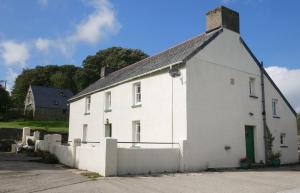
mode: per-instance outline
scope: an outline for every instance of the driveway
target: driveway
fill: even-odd
[[[55,193],[135,193],[152,193],[156,192],[161,193],[232,193],[273,193],[277,192],[286,193],[300,193],[300,165],[295,166],[283,167],[276,169],[264,169],[244,171],[237,170],[233,171],[217,172],[205,172],[181,174],[174,174],[151,176],[117,177],[100,178],[92,180],[79,174],[79,170],[66,168],[60,165],[51,165],[28,161],[26,157],[7,154],[0,154],[0,193],[13,192],[18,192],[27,193],[32,192]]]

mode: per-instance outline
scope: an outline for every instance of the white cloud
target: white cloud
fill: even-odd
[[[8,68],[7,72],[6,73],[7,86],[7,90],[10,92],[12,89],[12,85],[13,87],[14,82],[18,75],[19,74],[12,69],[13,68]]]
[[[60,36],[54,38],[48,37],[39,37],[23,42],[12,41],[3,39],[0,43],[0,56],[7,69],[7,78],[10,85],[12,86],[17,74],[16,72],[20,72],[22,68],[26,67],[26,63],[31,55],[37,55],[40,57],[45,57],[43,60],[47,57],[54,55],[58,53],[71,60],[78,44],[83,43],[94,45],[100,42],[103,38],[116,33],[120,30],[120,25],[117,19],[113,6],[109,0],[81,0],[85,5],[92,6],[93,11],[76,24],[75,24],[73,29],[63,29]],[[42,6],[46,6],[52,1],[46,0],[36,0]],[[42,53],[48,54],[46,57],[41,54]],[[70,33],[63,33],[68,32]]]
[[[94,8],[94,11],[81,20],[75,27],[72,32],[63,37],[53,39],[49,38],[38,38],[35,42],[35,46],[39,51],[43,51],[45,52],[58,50],[62,54],[67,57],[70,57],[70,53],[72,54],[78,43],[85,43],[93,45],[97,43],[101,40],[109,35],[117,33],[120,29],[120,25],[118,21],[113,7],[109,0],[88,0],[83,1]]]
[[[26,44],[24,43],[18,43],[14,41],[5,41],[0,44],[0,53],[3,60],[6,65],[18,65],[22,67],[24,67],[26,63],[30,56],[28,48]]]
[[[94,13],[90,14],[87,18],[83,20],[77,25],[75,33],[72,35],[70,40],[75,42],[80,41],[92,44],[96,43],[108,33],[113,33],[117,32],[120,28],[120,25],[117,20],[112,6],[107,0],[93,0],[95,1],[91,1],[91,4],[95,9]]]
[[[297,112],[300,112],[300,69],[290,69],[283,67],[275,66],[271,66],[267,68],[266,69],[266,70],[269,74],[276,84],[287,98],[289,101],[293,106]]]
[[[39,38],[35,41],[35,45],[38,50],[43,51],[48,51],[49,49],[49,45],[50,47],[51,40],[40,38]]]

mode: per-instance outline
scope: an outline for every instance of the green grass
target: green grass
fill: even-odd
[[[64,121],[33,121],[17,120],[13,120],[15,121],[0,122],[0,128],[18,128],[29,127],[36,130],[42,130],[50,132],[68,133],[68,122]]]

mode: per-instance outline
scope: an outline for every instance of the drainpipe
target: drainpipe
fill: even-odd
[[[265,99],[265,92],[264,75],[264,70],[263,63],[262,61],[260,65],[261,79],[261,84],[262,100],[262,115],[263,121],[264,137],[265,154],[265,163],[266,165],[269,158],[268,145],[268,139],[266,118],[266,114]]]
[[[181,76],[181,74],[179,70],[180,69],[174,68],[174,65],[182,64],[184,62],[180,61],[174,64],[170,65],[169,73],[171,77],[171,129],[172,145],[172,149],[174,145],[173,142],[174,144],[174,81],[173,79],[179,76]]]

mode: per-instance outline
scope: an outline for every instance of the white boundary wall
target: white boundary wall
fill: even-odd
[[[80,169],[96,172],[104,176],[110,176],[132,174],[163,173],[161,172],[173,172],[182,171],[184,164],[180,148],[117,148],[117,139],[106,138],[96,146],[86,145],[88,144],[81,145],[80,139],[74,139],[70,146],[65,146],[58,143],[56,141],[57,136],[48,135],[45,140],[40,140],[35,149],[40,149],[48,151],[56,155],[60,162],[63,164]]]
[[[118,175],[135,174],[157,173],[166,172],[176,172],[180,170],[180,152],[179,148],[171,148],[157,149],[159,148],[152,149],[146,148],[148,149],[142,148],[118,148],[118,154],[117,173]]]

